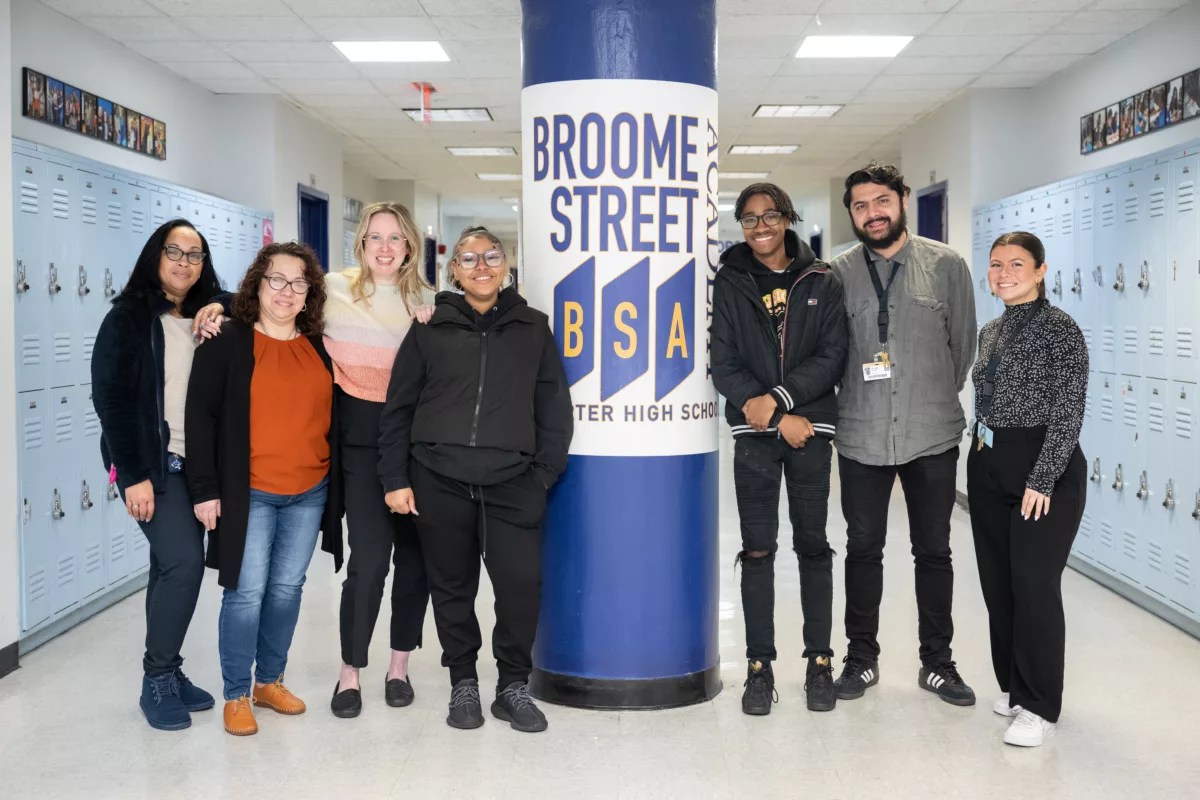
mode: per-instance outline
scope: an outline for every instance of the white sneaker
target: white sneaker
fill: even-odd
[[[1013,706],[1009,706],[1010,697],[1009,693],[1003,693],[994,703],[992,709],[995,714],[1005,717],[1010,718],[1016,717],[1022,709],[1019,705]]]
[[[1028,710],[1021,709],[1003,736],[1005,744],[1026,747],[1034,747],[1041,746],[1045,740],[1054,736],[1056,732],[1056,724],[1050,722]]]

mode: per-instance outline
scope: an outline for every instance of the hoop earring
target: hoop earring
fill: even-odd
[[[507,272],[505,281],[502,285],[502,290],[510,287],[514,285],[515,281],[512,274],[511,270]]]
[[[307,308],[306,302],[302,307],[301,312],[305,312]]]

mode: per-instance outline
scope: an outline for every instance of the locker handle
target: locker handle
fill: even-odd
[[[66,515],[63,509],[61,496],[57,488],[53,490],[53,499],[51,515],[54,520],[58,520],[63,519]]]
[[[81,507],[84,511],[89,510],[95,506],[90,496],[90,487],[85,479],[81,484]]]
[[[1140,279],[1138,283],[1138,288],[1144,290],[1148,290],[1150,285],[1148,261],[1144,261],[1141,268]]]
[[[1124,290],[1125,286],[1124,277],[1124,269],[1123,264],[1118,264],[1116,271],[1116,279],[1113,285],[1113,289],[1119,292]]]
[[[82,265],[79,266],[79,280],[78,293],[82,298],[91,293],[90,287],[87,286],[87,275],[86,268]]]
[[[1075,270],[1074,283],[1071,290],[1073,293],[1081,295],[1082,291],[1081,278],[1081,272],[1078,268]]]
[[[1062,294],[1062,286],[1061,271],[1056,272],[1055,282],[1053,291],[1061,300]]]
[[[1140,500],[1144,500],[1148,498],[1150,494],[1148,482],[1148,477],[1147,473],[1144,469],[1140,475],[1139,484],[1139,489],[1135,496]]]
[[[1193,519],[1200,520],[1200,491],[1197,491],[1196,498],[1196,505],[1194,510],[1192,514]]]
[[[17,258],[17,270],[16,293],[20,294],[29,291],[29,286],[26,279],[26,270],[22,260]]]
[[[1095,458],[1093,466],[1093,471],[1090,480],[1095,483],[1099,484],[1101,480],[1101,471],[1100,458]]]
[[[28,523],[31,520],[32,514],[31,504],[27,498],[23,498],[23,510],[24,522]]]
[[[112,279],[111,269],[105,268],[104,294],[107,299],[115,297],[116,291],[113,285],[113,277]]]
[[[1115,479],[1112,485],[1112,488],[1118,491],[1122,491],[1124,487],[1123,474],[1123,469],[1121,464],[1118,464],[1115,474]]]
[[[49,269],[49,284],[48,289],[51,295],[61,292],[61,285],[58,284],[58,279],[57,269],[53,263],[51,263]]]
[[[119,495],[115,483],[109,483],[107,491],[107,498],[109,502],[114,501],[118,499]]]
[[[1165,494],[1165,498],[1162,504],[1163,507],[1169,510],[1175,508],[1174,487],[1173,479],[1169,479],[1166,486]]]

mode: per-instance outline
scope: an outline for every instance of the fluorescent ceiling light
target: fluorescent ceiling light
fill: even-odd
[[[513,212],[519,212],[519,206],[515,204],[511,206]]]
[[[438,41],[343,41],[332,43],[350,62],[445,62],[451,60]]]
[[[431,122],[487,122],[493,120],[487,108],[434,108],[423,111],[419,108],[405,108],[404,112],[415,121],[424,122],[424,114],[428,112]]]
[[[459,156],[513,156],[518,155],[513,147],[482,147],[450,146],[446,148],[452,155]]]
[[[843,105],[760,105],[753,114],[754,117],[771,118],[826,118],[831,117],[842,109]]]
[[[487,181],[517,181],[521,180],[521,176],[517,174],[487,173],[478,173],[477,176],[480,180]]]
[[[769,172],[719,172],[719,179],[742,180],[755,180],[768,178]]]
[[[781,155],[794,153],[798,149],[799,145],[733,145],[729,151],[729,155]]]
[[[893,58],[912,41],[913,36],[807,36],[796,53],[796,58]]]

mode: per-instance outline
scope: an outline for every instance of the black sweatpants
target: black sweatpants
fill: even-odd
[[[379,450],[375,447],[350,445],[341,448],[349,548],[346,577],[343,583],[340,612],[341,657],[344,664],[359,668],[367,667],[369,647],[380,609],[390,562],[394,565],[391,590],[390,648],[399,651],[412,651],[421,645],[424,620],[429,597],[423,556],[413,516],[392,514],[384,501],[384,493],[378,477]]]
[[[194,613],[204,574],[204,529],[196,517],[184,473],[166,474],[164,493],[156,493],[154,514],[149,522],[139,522],[140,529],[148,541],[150,550],[147,588],[145,600],[146,622],[145,652],[143,660],[144,673],[150,677],[169,673],[180,667],[183,661],[180,651]]]
[[[1065,623],[1060,580],[1083,514],[1087,483],[1087,463],[1078,445],[1051,495],[1051,512],[1039,520],[1022,518],[1021,506],[1026,480],[1039,454],[1045,434],[1045,428],[996,428],[992,446],[979,451],[972,445],[968,458],[968,497],[981,585],[989,616],[993,665],[1000,689],[1010,693],[1010,703],[1029,710],[1051,722],[1057,722],[1061,711],[1065,663]]]
[[[492,635],[492,648],[499,670],[499,689],[517,681],[526,681],[532,669],[532,649],[539,617],[541,582],[541,530],[546,504],[546,489],[531,470],[500,484],[484,487],[469,485],[433,472],[414,460],[410,462],[410,479],[417,511],[416,525],[424,554],[436,625],[443,650],[442,665],[449,668],[451,685],[467,678],[477,678],[476,663],[482,640],[474,606],[479,584],[481,555],[494,589],[496,622]]]
[[[889,501],[897,475],[903,488],[909,521],[909,533],[914,564],[920,659],[924,665],[934,666],[951,661],[953,576],[950,542],[950,518],[955,500],[958,446],[943,453],[922,457],[901,465],[865,465],[838,454],[842,510],[849,529],[845,562],[846,605],[845,620],[849,655],[874,660],[878,658],[879,611],[883,587],[883,554],[886,538]]]
[[[784,439],[771,436],[742,436],[736,440],[734,452],[734,481],[742,535],[741,586],[748,659],[767,661],[776,660],[774,621],[774,564],[778,543],[778,508],[782,472],[787,493],[793,546],[799,561],[803,618],[804,657],[833,655],[830,645],[832,619],[832,555],[826,536],[832,449],[831,440],[819,435],[810,438],[803,448],[792,448]],[[767,552],[765,557],[748,557],[749,552]]]

